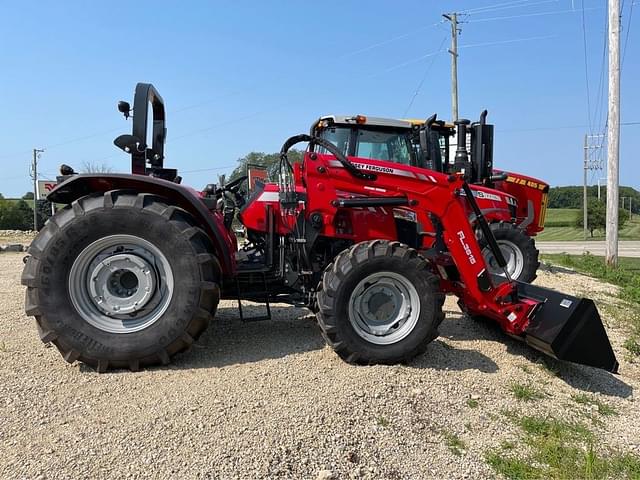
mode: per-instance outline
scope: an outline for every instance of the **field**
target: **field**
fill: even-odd
[[[545,230],[535,238],[541,241],[579,241],[583,240],[583,229],[574,226],[577,217],[582,211],[578,209],[548,209],[545,222]],[[619,236],[621,240],[640,240],[640,216],[634,214],[632,219],[627,222],[619,232]],[[604,240],[605,236],[605,231],[596,230],[593,237],[588,237],[588,240]]]

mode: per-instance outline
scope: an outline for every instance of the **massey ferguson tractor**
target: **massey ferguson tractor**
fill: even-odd
[[[507,262],[507,270],[511,278],[529,283],[535,279],[539,261],[533,237],[543,229],[546,210],[548,185],[542,181],[519,174],[494,170],[493,165],[493,125],[486,124],[487,111],[483,111],[479,122],[472,124],[467,120],[459,120],[455,126],[436,119],[435,115],[427,120],[403,120],[357,115],[353,116],[337,115],[325,115],[312,124],[310,134],[330,141],[345,155],[363,158],[384,160],[433,170],[443,173],[464,172],[468,182],[479,206],[490,226]],[[486,242],[481,242],[483,255],[491,274],[502,274],[503,269],[498,265]],[[455,139],[460,141],[455,150],[450,142]],[[475,220],[473,213],[469,220],[474,224]],[[423,228],[433,230],[432,226],[427,225]],[[471,147],[468,153],[467,144]]]
[[[198,191],[182,185],[177,170],[164,167],[165,115],[163,100],[151,84],[136,85],[131,135],[121,135],[113,142],[131,156],[132,174],[75,174],[71,168],[63,165],[59,185],[50,193],[49,200],[66,205],[54,215],[30,245],[22,278],[26,291],[26,313],[35,317],[42,342],[53,343],[67,362],[81,361],[103,372],[111,368],[138,368],[169,363],[174,355],[189,348],[211,321],[221,298],[238,299],[240,319],[248,321],[242,311],[242,301],[262,302],[269,317],[269,303],[275,301],[312,308],[325,341],[347,362],[362,364],[405,362],[422,353],[438,334],[445,294],[455,295],[467,315],[485,317],[497,322],[504,332],[555,358],[616,372],[619,367],[594,302],[512,279],[506,271],[501,275],[490,274],[481,249],[485,244],[503,270],[507,264],[463,171],[443,173],[412,165],[347,155],[326,138],[303,134],[289,138],[282,146],[278,182],[259,185],[249,199],[241,192],[242,179]],[[235,216],[244,224],[250,244],[239,250],[231,226]],[[302,163],[290,164],[287,151],[301,141],[309,144]],[[128,118],[132,107],[120,101],[119,109]],[[147,131],[149,105],[153,113],[150,137]],[[425,126],[424,145],[431,149],[429,130]]]

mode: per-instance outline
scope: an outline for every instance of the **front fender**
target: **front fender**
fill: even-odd
[[[141,193],[150,193],[166,198],[170,204],[182,208],[190,213],[209,236],[213,245],[224,274],[229,275],[235,272],[235,240],[225,228],[220,218],[209,211],[195,190],[178,184],[157,178],[147,176],[126,174],[81,174],[72,176],[55,187],[47,196],[48,200],[57,203],[70,204],[77,199],[90,194],[115,190],[129,190]]]

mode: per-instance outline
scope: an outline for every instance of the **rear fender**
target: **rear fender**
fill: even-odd
[[[235,240],[225,228],[220,218],[212,213],[204,204],[196,191],[184,186],[164,180],[147,176],[124,174],[83,174],[72,176],[58,185],[48,194],[47,199],[55,203],[70,204],[77,199],[94,193],[105,192],[113,190],[129,190],[141,193],[149,193],[166,198],[170,204],[182,208],[190,213],[209,236],[213,245],[224,274],[229,275],[235,271]]]

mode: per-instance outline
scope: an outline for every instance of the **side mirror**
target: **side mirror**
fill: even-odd
[[[131,153],[135,151],[139,151],[140,140],[136,137],[132,135],[127,134],[123,134],[116,138],[113,143],[119,148],[127,153]]]
[[[118,111],[124,114],[125,119],[128,119],[130,115],[131,109],[130,105],[128,102],[124,101],[119,101],[118,104]]]

